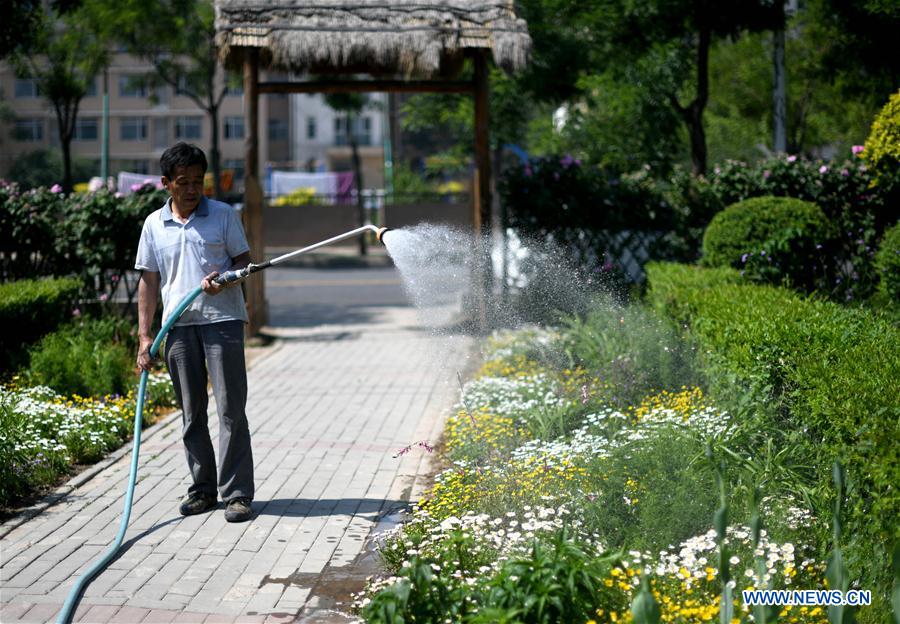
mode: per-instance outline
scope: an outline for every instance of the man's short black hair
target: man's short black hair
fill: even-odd
[[[205,175],[208,167],[207,159],[203,151],[196,145],[180,142],[164,151],[160,159],[161,174],[172,181],[176,168],[197,165],[201,166]]]

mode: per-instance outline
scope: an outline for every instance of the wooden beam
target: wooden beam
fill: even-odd
[[[295,82],[280,81],[276,82],[264,82],[259,84],[259,93],[330,93],[353,92],[427,92],[450,93],[473,93],[475,88],[472,82],[464,81],[413,81],[391,80],[368,80],[364,81],[344,80],[321,80],[317,81]]]
[[[243,66],[243,88],[245,143],[245,183],[243,217],[243,223],[250,248],[252,262],[262,262],[265,258],[262,230],[263,193],[259,180],[259,99],[258,95],[259,61],[258,49],[250,48],[245,50]],[[247,329],[249,335],[256,335],[267,321],[267,313],[265,297],[265,271],[260,271],[244,283],[249,321]]]

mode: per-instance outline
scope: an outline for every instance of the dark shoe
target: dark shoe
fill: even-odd
[[[226,506],[225,515],[226,522],[243,522],[249,520],[252,514],[251,505],[251,499],[244,497],[238,497],[228,501]]]
[[[182,502],[179,509],[181,515],[186,516],[203,513],[217,506],[217,497],[194,493],[196,494],[189,494]]]

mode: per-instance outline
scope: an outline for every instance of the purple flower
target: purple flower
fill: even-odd
[[[760,251],[760,255],[764,257],[765,255],[766,257],[766,252],[767,251],[764,250]]]
[[[792,163],[796,161],[797,160],[797,156],[795,155],[791,155],[787,157],[787,162]]]
[[[828,167],[826,165],[822,165],[819,169],[819,173],[822,174],[826,173],[828,171]]]
[[[861,154],[864,150],[864,146],[862,145],[853,145],[851,148],[852,153],[855,155]]]
[[[526,177],[532,177],[533,173],[532,169],[530,166],[526,166],[524,170]]]
[[[560,164],[565,168],[567,168],[571,166],[575,162],[571,155],[567,154],[561,159],[560,160]]]
[[[741,256],[741,262],[746,264],[749,254],[745,253]]]
[[[51,192],[55,194],[62,192],[62,186],[57,183],[58,184],[54,184],[50,189],[50,193]]]
[[[771,176],[771,171],[769,170],[764,170],[763,175],[764,179],[766,179]]]
[[[821,250],[822,249],[822,245],[820,244],[816,244],[816,248],[817,250]]]
[[[845,168],[841,171],[841,175],[844,177],[848,177],[850,174],[849,170]]]

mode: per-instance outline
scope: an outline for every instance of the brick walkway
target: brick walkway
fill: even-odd
[[[123,553],[88,585],[75,616],[76,622],[344,622],[350,619],[333,611],[327,585],[363,553],[367,538],[380,520],[420,494],[431,457],[418,447],[395,459],[398,450],[419,440],[436,441],[446,412],[457,394],[456,371],[463,369],[470,345],[465,338],[435,337],[417,328],[415,312],[407,308],[378,308],[378,323],[282,330],[278,341],[250,367],[248,416],[251,424],[257,483],[253,520],[242,524],[226,524],[221,506],[215,512],[184,518],[178,515],[177,505],[188,484],[177,415],[151,430],[144,438],[133,513]],[[112,542],[118,530],[130,460],[130,449],[123,449],[118,457],[55,504],[26,522],[14,519],[0,526],[2,567],[0,579],[0,621],[5,622],[53,622],[76,579]]]

